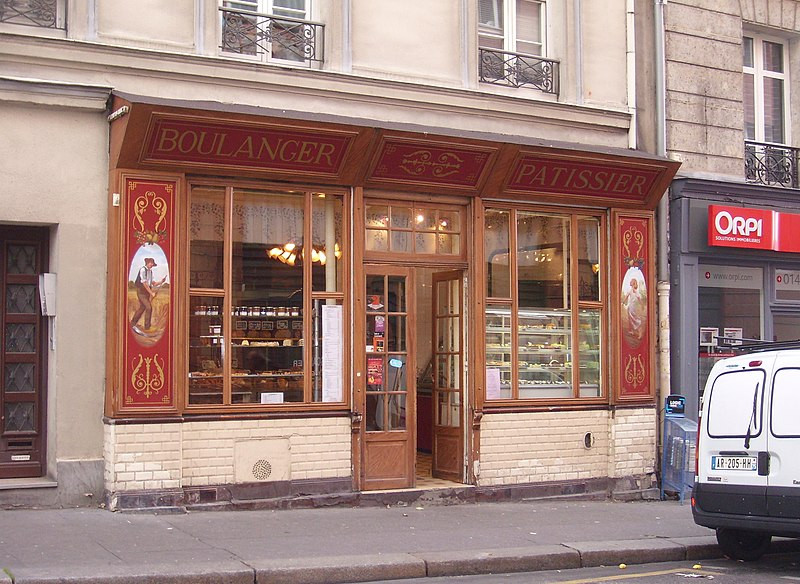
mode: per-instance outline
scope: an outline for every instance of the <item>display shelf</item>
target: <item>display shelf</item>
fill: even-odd
[[[573,397],[573,363],[579,370],[581,396],[586,392],[599,392],[599,314],[591,313],[589,320],[582,310],[579,321],[579,343],[573,337],[571,312],[566,310],[520,310],[514,319],[510,308],[489,307],[486,312],[486,368],[500,370],[500,392],[510,397],[512,380],[515,374],[519,390],[519,397]],[[511,325],[516,321],[516,329]]]

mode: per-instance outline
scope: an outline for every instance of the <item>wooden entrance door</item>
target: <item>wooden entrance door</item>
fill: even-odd
[[[44,469],[44,404],[46,337],[46,322],[40,311],[38,275],[44,271],[47,259],[47,230],[0,226],[0,328],[0,478],[24,478],[42,476]]]
[[[463,350],[463,271],[457,270],[433,274],[433,422],[432,476],[460,482],[464,479],[463,473],[464,463],[463,386],[464,373]]]
[[[412,269],[403,267],[365,266],[365,328],[366,338],[362,342],[365,347],[364,404],[363,480],[362,485],[364,490],[413,487],[415,479],[416,377],[415,349],[412,331],[415,330],[415,307]]]

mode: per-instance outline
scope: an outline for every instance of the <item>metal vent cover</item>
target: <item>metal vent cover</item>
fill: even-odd
[[[252,470],[253,477],[257,480],[263,481],[268,479],[272,473],[272,466],[269,460],[263,459],[258,459],[254,464]]]

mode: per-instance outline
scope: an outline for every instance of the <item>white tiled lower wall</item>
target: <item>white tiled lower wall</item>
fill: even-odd
[[[552,412],[487,414],[481,419],[480,460],[478,484],[484,486],[578,480],[602,477],[618,478],[653,473],[655,468],[656,413],[653,408],[616,411],[613,416],[609,411]],[[592,433],[593,445],[588,448],[584,445],[586,433]]]
[[[319,478],[350,477],[351,473],[351,435],[349,417],[278,420],[247,420],[151,424],[105,425],[105,487],[110,491],[175,488],[179,487],[233,483],[235,468],[234,452],[236,443],[275,439],[289,440],[290,476],[292,480]]]

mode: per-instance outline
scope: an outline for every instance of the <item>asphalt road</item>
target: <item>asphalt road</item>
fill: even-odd
[[[622,568],[616,566],[541,572],[436,578],[384,581],[383,584],[592,584],[610,583],[615,584],[673,584],[712,581],[716,584],[787,584],[800,583],[800,553],[766,556],[757,562],[738,562],[726,559],[708,560],[697,563],[684,561],[635,565]]]

